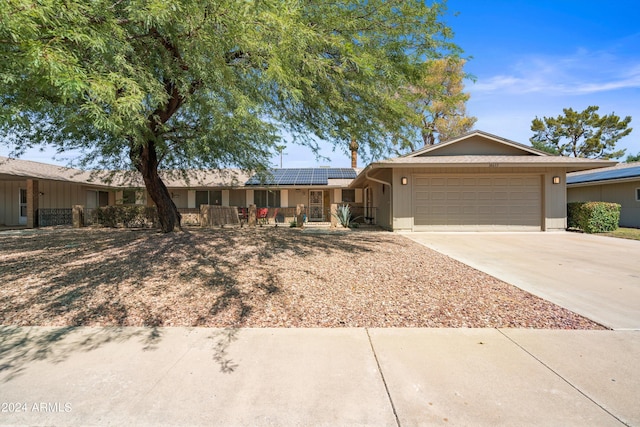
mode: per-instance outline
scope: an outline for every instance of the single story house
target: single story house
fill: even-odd
[[[586,171],[570,173],[567,177],[567,198],[569,202],[592,201],[614,202],[621,205],[620,226],[636,228],[640,228],[640,161],[631,163],[622,163],[614,166],[593,171]]]
[[[365,206],[378,206],[377,223],[387,229],[397,231],[473,231],[494,230],[549,231],[566,229],[566,173],[610,166],[611,161],[555,156],[482,131],[474,131],[448,141],[421,149],[404,156],[369,164],[349,186],[363,189]]]
[[[609,161],[554,156],[506,139],[480,131],[475,131],[446,142],[426,147],[404,156],[372,163],[362,170],[351,168],[322,168],[274,169],[264,176],[252,176],[238,170],[192,171],[186,177],[179,174],[169,174],[163,177],[176,206],[187,214],[203,204],[244,207],[251,205],[268,208],[286,218],[292,218],[297,204],[306,206],[308,221],[328,222],[331,204],[349,203],[365,221],[394,231],[471,230],[564,230],[566,226],[566,173],[610,166],[614,163]],[[0,157],[0,225],[36,225],[43,212],[54,209],[69,209],[74,205],[83,205],[88,209],[109,205],[128,204],[152,205],[139,178],[128,181],[118,178],[108,182],[100,175],[46,164]]]
[[[301,204],[308,208],[307,220],[313,222],[330,222],[330,204],[348,203],[355,207],[362,206],[362,190],[348,188],[358,171],[354,168],[321,168],[275,169],[262,176],[250,175],[240,170],[231,169],[206,171],[192,171],[184,176],[178,173],[164,174],[163,179],[177,208],[184,214],[198,212],[202,204],[225,206],[247,207],[254,204],[259,208],[268,208],[271,215],[279,213],[282,218],[293,219],[297,205]],[[71,222],[71,207],[78,204],[90,209],[111,205],[154,205],[143,186],[141,178],[135,175],[130,179],[117,175],[108,180],[106,174],[86,172],[69,168],[23,160],[0,157],[0,225],[12,226],[23,225],[31,226]],[[53,215],[61,218],[48,218]]]

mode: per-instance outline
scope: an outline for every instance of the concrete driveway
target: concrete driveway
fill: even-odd
[[[623,330],[640,330],[640,241],[629,240],[569,232],[547,233],[456,233],[415,232],[404,234],[409,238],[502,280],[591,319],[609,328]]]

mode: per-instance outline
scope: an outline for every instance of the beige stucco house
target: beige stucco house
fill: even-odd
[[[163,177],[175,204],[184,213],[194,213],[203,204],[227,206],[269,208],[269,215],[280,215],[282,220],[293,218],[297,205],[304,205],[308,221],[326,222],[330,220],[330,205],[348,203],[365,222],[398,231],[455,230],[564,230],[566,226],[566,173],[611,166],[614,162],[553,156],[524,145],[480,131],[475,131],[458,138],[419,150],[405,156],[372,163],[362,170],[354,168],[321,168],[275,169],[263,177],[252,176],[238,170],[192,171],[185,177],[178,174]],[[0,225],[37,225],[36,212],[40,215],[48,209],[69,209],[74,205],[82,205],[89,209],[107,205],[129,204],[152,205],[140,181],[116,178],[108,182],[100,175],[29,161],[0,158]]]
[[[377,224],[394,231],[435,231],[530,230],[541,231],[562,230],[566,229],[566,173],[609,166],[612,162],[599,160],[570,158],[551,155],[521,144],[480,131],[475,131],[451,140],[424,148],[404,156],[369,164],[349,186],[363,189],[365,206],[378,206]]]
[[[627,227],[640,228],[640,162],[624,163],[611,167],[590,171],[577,172],[569,174],[567,178],[567,197],[569,202],[594,201],[614,202],[621,205],[620,226]]]

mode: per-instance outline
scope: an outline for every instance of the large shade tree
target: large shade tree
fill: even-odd
[[[380,154],[392,135],[411,138],[410,132],[400,133],[413,114],[399,88],[420,85],[425,59],[459,54],[458,48],[450,42],[451,32],[441,20],[445,5],[435,3],[428,5],[422,0],[193,0],[4,0],[0,13],[0,136],[16,156],[33,145],[52,145],[60,152],[79,152],[75,166],[139,171],[152,201],[157,205],[162,230],[168,232],[180,227],[180,216],[161,178],[163,171],[234,166],[257,171],[267,165],[283,131],[313,149],[316,139],[342,144],[354,138],[373,155]]]
[[[625,153],[625,149],[615,151],[615,145],[617,141],[631,133],[632,129],[628,127],[632,117],[628,116],[623,119],[613,113],[601,116],[597,113],[599,106],[590,106],[580,112],[567,108],[563,109],[564,114],[555,118],[551,117],[535,118],[532,122],[531,129],[535,135],[529,139],[533,147],[557,155],[589,158],[612,159],[621,157]]]

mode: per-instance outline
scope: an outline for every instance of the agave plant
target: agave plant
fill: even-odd
[[[337,213],[332,214],[338,221],[343,227],[347,228],[351,226],[352,222],[360,217],[353,218],[351,212],[350,205],[346,204],[337,207]]]

